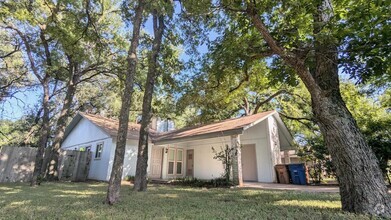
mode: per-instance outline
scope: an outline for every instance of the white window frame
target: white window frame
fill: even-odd
[[[175,174],[178,175],[182,175],[183,173],[183,157],[184,157],[183,153],[183,149],[176,149],[175,160]],[[178,169],[177,168],[178,163],[181,163],[181,173],[177,173]],[[178,158],[178,154],[179,150],[182,154],[182,158],[179,162]]]
[[[168,150],[167,161],[168,159],[167,175],[171,175],[171,176],[175,175],[175,165],[176,149],[174,148],[169,148]],[[168,173],[170,172],[169,166],[170,168],[170,162],[174,163],[173,164],[173,171],[172,173]],[[170,151],[174,151],[174,157],[173,161],[171,158],[170,160]]]
[[[184,150],[182,148],[178,148],[170,147],[167,152],[168,152],[167,159],[167,175],[172,176],[177,176],[183,175],[184,159],[184,153],[183,155]],[[177,168],[178,162],[182,163],[181,164],[181,173],[177,173]],[[174,151],[174,160],[171,160],[169,155],[170,153],[170,151]],[[182,160],[178,161],[178,151],[181,151],[182,153]],[[170,162],[173,162],[173,173],[168,173],[170,172],[169,165],[170,167]]]
[[[100,142],[96,144],[95,156],[94,159],[97,160],[101,159],[102,153],[103,155],[104,142]],[[98,148],[100,147],[101,149],[99,150]]]

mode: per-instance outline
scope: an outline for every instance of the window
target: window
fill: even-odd
[[[183,154],[183,150],[179,149],[177,150],[176,167],[176,174],[182,174],[182,168]]]
[[[98,143],[96,146],[95,159],[100,159],[103,151],[103,143]]]
[[[175,149],[171,149],[171,147],[168,152],[168,174],[173,175],[174,173],[175,156]]]
[[[171,175],[175,175],[173,174],[180,175],[182,174],[183,156],[183,151],[182,149],[178,149],[170,148],[168,152],[168,174]]]

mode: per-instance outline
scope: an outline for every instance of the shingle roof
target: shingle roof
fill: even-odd
[[[247,128],[263,120],[277,111],[272,111],[262,112],[257,114],[226,120],[209,124],[186,128],[163,133],[156,133],[154,130],[150,133],[152,142],[161,142],[180,139],[193,138],[209,135],[220,136],[224,136],[236,133],[240,133]],[[98,115],[78,112],[78,114],[67,128],[65,137],[71,131],[81,118],[85,118],[103,130],[103,131],[112,136],[117,136],[119,124],[119,121]],[[138,140],[139,136],[140,124],[129,123],[127,138],[129,139]]]
[[[231,119],[229,119],[222,121],[200,126],[176,130],[164,133],[160,133],[156,138],[155,136],[155,141],[159,141],[179,139],[193,137],[202,136],[207,134],[216,133],[216,135],[221,136],[227,135],[227,132],[232,131],[238,130],[242,131],[243,129],[256,123],[270,115],[277,112],[273,110],[273,111],[262,112],[257,114]]]
[[[119,121],[98,115],[78,112],[83,117],[87,119],[100,128],[108,134],[112,136],[117,136],[119,124]],[[128,132],[127,137],[128,139],[132,139],[139,140],[139,136],[140,124],[130,123],[128,125]]]

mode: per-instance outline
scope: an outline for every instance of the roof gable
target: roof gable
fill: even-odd
[[[119,121],[98,115],[83,113],[79,112],[72,120],[65,130],[64,139],[65,140],[66,138],[75,127],[80,121],[81,119],[85,118],[104,132],[110,136],[115,137],[118,133]],[[127,139],[139,140],[139,135],[140,125],[132,123],[128,123],[128,130]]]

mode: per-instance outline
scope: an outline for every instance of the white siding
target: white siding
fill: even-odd
[[[90,168],[88,178],[90,179],[106,181],[108,172],[112,141],[112,138],[91,122],[83,118],[79,122],[73,129],[67,137],[62,144],[61,148],[67,150],[73,150],[87,147],[91,147],[91,155],[92,153]],[[100,159],[96,159],[95,156],[96,148],[98,143],[103,143],[103,151]]]
[[[127,140],[123,167],[123,171],[122,178],[124,178],[127,176],[135,176],[136,171],[137,157],[138,145],[138,141],[136,140]],[[113,139],[112,146],[110,154],[109,168],[106,179],[108,181],[110,178],[113,163],[115,154],[116,143],[116,139]],[[153,144],[149,144],[148,159],[148,163],[149,166],[150,161],[151,153],[151,145]],[[150,167],[148,166],[147,173],[148,172],[149,174],[149,171]]]
[[[276,164],[281,164],[280,144],[279,129],[277,123],[277,122],[274,117],[269,117],[268,120],[269,131],[268,133],[270,142],[270,148],[272,163],[272,164],[273,169]],[[274,168],[272,173],[273,175],[273,181],[276,182],[277,182],[276,171],[275,173]]]
[[[62,146],[63,149],[71,149],[82,144],[87,144],[91,142],[95,141],[99,139],[111,138],[111,137],[94,124],[88,120],[83,118],[79,122],[72,130],[65,140],[63,141]]]
[[[258,124],[244,131],[244,133],[241,137],[241,142],[243,145],[250,144],[255,144],[256,148],[256,160],[257,166],[258,182],[274,182],[274,169],[272,160],[271,155],[270,146],[268,138],[269,137],[268,132],[268,124],[266,119]]]
[[[163,156],[162,177],[164,179],[177,178],[186,176],[186,150],[194,149],[194,166],[193,170],[195,178],[204,179],[212,179],[221,177],[224,172],[224,168],[221,162],[213,158],[215,154],[213,153],[212,146],[218,151],[220,151],[220,147],[224,147],[227,143],[230,147],[230,137],[222,137],[220,138],[214,138],[192,141],[184,143],[165,145],[163,146],[167,149],[168,147],[173,148],[180,148],[184,150],[183,153],[184,158],[183,165],[183,175],[176,176],[172,176],[168,175],[168,157],[166,151]]]
[[[230,136],[226,136],[224,137],[214,138],[192,141],[182,143],[167,145],[164,146],[165,148],[170,147],[184,148],[184,155],[186,155],[186,150],[190,149],[194,149],[194,177],[201,179],[211,179],[221,177],[224,172],[224,168],[221,162],[213,158],[215,154],[213,152],[212,147],[219,151],[227,145],[230,146],[231,142]],[[268,119],[244,131],[244,132],[240,137],[242,145],[251,144],[255,144],[256,148],[257,172],[259,182],[275,182],[275,175],[274,166],[278,159],[272,152],[270,135],[269,134],[269,119]],[[173,178],[167,175],[168,164],[167,157],[167,153],[164,153],[163,159],[162,178],[166,179]],[[184,164],[184,170],[186,170],[186,158]],[[270,117],[273,123],[274,118]],[[275,153],[278,148],[274,148]]]
[[[108,138],[103,141],[104,144],[103,147],[103,151],[100,159],[95,158],[95,155],[97,144],[101,143],[102,141],[97,141],[93,144],[91,149],[92,153],[92,157],[91,160],[89,173],[88,178],[96,180],[107,181],[106,177],[108,172],[110,155],[111,148],[112,142],[112,138]]]

